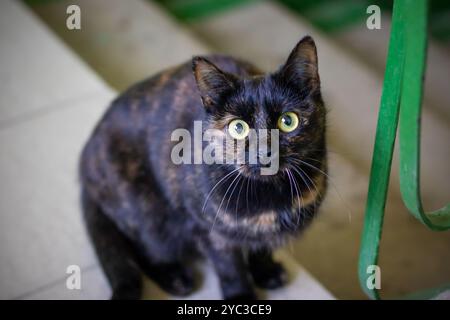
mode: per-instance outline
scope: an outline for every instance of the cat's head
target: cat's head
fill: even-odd
[[[316,46],[312,38],[308,36],[300,41],[292,51],[287,60],[277,71],[269,74],[244,77],[225,72],[205,58],[197,57],[193,58],[193,69],[195,77],[207,116],[206,127],[217,129],[222,136],[231,137],[237,140],[247,141],[245,145],[248,149],[249,130],[278,129],[278,148],[275,153],[268,153],[273,158],[278,156],[279,168],[276,174],[287,168],[298,165],[302,162],[323,161],[325,150],[325,116],[326,112],[321,97]],[[243,175],[255,178],[264,178],[259,169],[269,165],[259,163],[250,163],[248,156],[245,164],[236,164]],[[268,135],[269,152],[272,144],[273,136]],[[233,152],[238,153],[242,151],[237,143]],[[257,155],[262,157],[261,150],[258,149]],[[320,165],[316,162],[315,167]]]

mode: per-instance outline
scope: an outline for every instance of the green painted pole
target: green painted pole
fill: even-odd
[[[378,264],[379,248],[382,232],[384,214],[397,127],[400,119],[400,184],[403,201],[413,216],[433,230],[446,230],[450,228],[450,205],[428,214],[423,211],[420,195],[420,121],[423,86],[423,80],[426,62],[427,24],[427,0],[395,0],[393,10],[392,27],[376,133],[363,231],[360,250],[359,265],[358,270],[361,287],[371,299],[380,299],[380,290],[373,286],[369,266]],[[428,298],[426,294],[414,294],[415,298]],[[426,292],[436,294],[436,290],[430,290]],[[439,292],[448,288],[443,286]]]

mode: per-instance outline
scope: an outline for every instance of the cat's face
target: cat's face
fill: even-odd
[[[267,162],[267,156],[265,163],[249,161],[249,145],[252,128],[256,132],[267,129],[267,138],[268,151],[257,149],[257,158],[269,155],[271,161],[277,160],[279,168],[273,176],[279,175],[287,168],[300,165],[302,161],[318,166],[324,157],[325,111],[320,92],[316,47],[311,37],[305,37],[296,46],[285,63],[277,72],[265,75],[243,78],[224,72],[205,59],[201,58],[194,58],[193,63],[194,72],[204,105],[208,115],[207,128],[218,129],[218,135],[235,139],[237,143],[232,151],[235,155],[242,152],[246,155],[245,163],[235,164],[242,175],[258,179],[267,179],[271,176],[262,174],[260,168],[266,168],[270,166]],[[272,129],[278,130],[274,136],[269,135]],[[277,139],[277,143],[273,143],[272,139]]]

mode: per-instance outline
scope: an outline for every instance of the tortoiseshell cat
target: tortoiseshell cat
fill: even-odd
[[[271,251],[304,229],[313,218],[326,190],[325,108],[321,96],[315,43],[311,37],[305,37],[295,47],[286,62],[278,71],[265,75],[249,64],[226,56],[194,57],[192,61],[160,73],[130,88],[116,99],[97,126],[83,151],[80,166],[83,206],[87,227],[102,266],[112,288],[112,299],[139,299],[142,291],[141,270],[167,292],[177,295],[186,295],[192,292],[195,286],[191,260],[199,253],[208,258],[215,267],[225,299],[256,298],[251,284],[270,289],[282,286],[287,279],[282,265],[273,260]],[[202,120],[203,130],[214,128],[228,136],[232,132],[242,134],[244,126],[256,129],[279,129],[279,170],[275,175],[263,176],[245,164],[192,164],[176,165],[171,160],[172,141],[171,134],[176,128],[185,128],[192,133],[195,120]],[[221,206],[225,199],[227,206]]]

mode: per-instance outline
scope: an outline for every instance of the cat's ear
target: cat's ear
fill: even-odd
[[[224,95],[234,89],[236,84],[236,78],[232,75],[224,72],[217,67],[205,58],[196,56],[192,60],[192,67],[199,91],[205,108],[211,108],[217,104]]]
[[[320,80],[318,72],[318,63],[317,52],[314,40],[310,36],[306,36],[300,40],[290,54],[285,64],[281,68],[279,72],[286,80],[293,83],[297,83],[302,87],[311,90],[318,89],[320,86]]]

